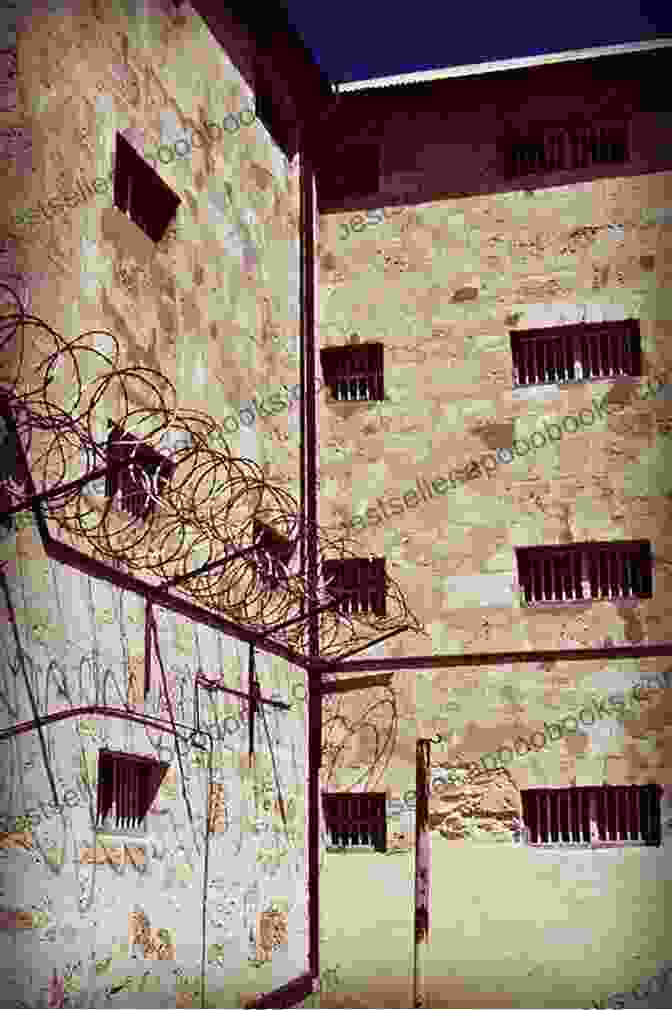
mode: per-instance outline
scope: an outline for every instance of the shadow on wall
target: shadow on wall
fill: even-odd
[[[493,753],[487,753],[480,758],[481,768],[478,762],[454,762],[450,769],[432,770],[432,790],[438,784],[443,785],[460,786],[471,780],[478,779],[489,772],[504,771],[506,764],[529,753],[541,751],[564,736],[579,733],[579,721],[590,728],[601,718],[620,718],[635,717],[634,713],[626,711],[625,691],[608,696],[608,703],[616,708],[616,714],[610,711],[605,700],[591,699],[594,710],[587,706],[579,710],[578,717],[566,716],[557,723],[544,722],[544,731],[535,731],[527,740],[520,735],[513,743],[513,748],[504,746]],[[641,690],[662,690],[668,686],[665,676],[661,674],[654,676],[644,676],[631,690],[633,698],[639,705],[648,695]],[[407,790],[404,794],[403,801],[407,809],[415,809],[415,790]],[[493,767],[489,769],[485,761],[493,758]],[[570,728],[565,725],[570,718],[575,725]],[[585,717],[586,711],[592,716],[589,722]],[[551,732],[554,728],[559,732],[555,737]],[[522,752],[518,749],[521,744],[527,749]],[[505,759],[502,754],[505,750],[510,756]],[[541,743],[534,741],[541,736]],[[439,743],[443,740],[439,733]]]

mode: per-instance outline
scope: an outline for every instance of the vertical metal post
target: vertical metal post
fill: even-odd
[[[255,721],[255,716],[257,708],[257,699],[259,692],[256,671],[254,645],[250,642],[249,649],[248,674],[248,717],[249,739],[249,760],[250,768],[252,768],[254,761]]]
[[[152,650],[151,641],[151,631],[153,616],[151,599],[145,599],[145,630],[144,653],[144,679],[143,698],[147,701],[151,685],[151,654]]]
[[[316,187],[313,160],[302,140],[300,159],[301,295],[301,479],[302,557],[309,588],[307,609],[314,610],[308,620],[308,654],[311,659],[318,658],[320,649],[318,616],[314,608],[318,593],[317,496],[317,426],[315,385],[316,363],[315,313],[317,265],[317,222]],[[320,836],[320,773],[322,742],[322,700],[320,692],[322,673],[309,667],[307,671],[308,687],[308,749],[307,818],[309,937],[309,971],[317,988],[315,1005],[320,1006],[319,984],[320,972],[319,852]]]
[[[430,763],[430,740],[418,739],[416,743],[416,812],[415,835],[415,891],[414,946],[413,1007],[425,1007],[424,976],[424,964],[429,932],[430,879],[431,857],[429,823]]]

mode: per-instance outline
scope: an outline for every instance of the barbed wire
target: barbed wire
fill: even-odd
[[[344,763],[339,764],[339,759],[349,746],[353,736],[367,729],[374,732],[375,738],[374,756],[369,759],[367,770],[348,787],[348,791],[364,782],[364,787],[367,791],[374,789],[388,766],[396,745],[398,736],[398,722],[397,695],[393,688],[388,685],[382,685],[373,689],[373,696],[370,704],[358,719],[351,722],[343,712],[345,701],[345,695],[326,696],[323,702],[325,709],[323,720],[323,748],[326,766],[325,777],[327,786],[331,784],[336,769],[346,767]],[[379,708],[389,708],[389,720],[385,733],[381,721],[375,722],[370,717]],[[343,729],[340,735],[337,729],[338,725]],[[340,736],[339,743],[334,741]]]
[[[346,613],[324,578],[324,562],[358,557],[356,541],[301,520],[299,504],[286,490],[272,484],[256,461],[234,457],[220,424],[205,412],[178,408],[176,386],[157,369],[125,365],[118,338],[107,330],[92,330],[68,341],[37,316],[27,313],[16,291],[0,281],[0,303],[14,308],[0,317],[0,408],[7,430],[0,460],[1,510],[5,515],[31,506],[27,491],[31,475],[45,515],[75,547],[135,573],[149,574],[177,593],[185,594],[237,622],[304,653],[308,651],[308,616],[318,611],[322,658],[367,645],[373,635],[405,629],[425,634],[396,582],[387,576],[385,614],[369,612]],[[318,547],[318,589],[309,587],[301,563],[300,540],[313,535]],[[31,473],[20,464],[24,453]]]

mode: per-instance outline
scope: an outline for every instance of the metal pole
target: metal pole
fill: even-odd
[[[409,626],[404,626],[371,641],[367,641],[364,645],[362,645],[344,653],[339,654],[339,661],[348,658],[350,656],[379,644],[389,638],[400,634],[409,629]]]
[[[415,894],[414,941],[413,1008],[425,1007],[424,977],[425,956],[429,933],[430,876],[431,860],[430,837],[429,829],[430,753],[431,742],[420,738],[416,743],[416,808],[415,831]]]
[[[319,557],[317,539],[317,462],[318,446],[315,386],[316,362],[315,309],[317,268],[317,222],[316,189],[313,159],[307,151],[302,135],[300,157],[301,301],[301,467],[302,563],[306,564],[305,573],[310,601],[318,598]],[[320,654],[319,622],[317,611],[304,614],[308,621],[308,660],[307,664],[308,694],[308,723],[307,844],[309,921],[308,928],[308,958],[309,970],[315,986],[319,986],[320,962],[319,849],[320,839],[320,769],[322,753],[322,699],[319,691],[322,681],[322,674],[313,672],[312,663]],[[315,994],[316,1002],[320,1006],[319,987]]]
[[[469,666],[486,666],[515,663],[552,662],[639,658],[659,656],[672,656],[672,640],[657,643],[633,644],[574,649],[557,649],[527,650],[507,652],[443,654],[424,656],[409,656],[343,661],[339,658],[335,660],[316,659],[312,665],[313,670],[328,673],[342,672],[346,673],[394,671],[402,669],[434,669]]]
[[[79,488],[83,488],[86,484],[105,476],[113,469],[109,464],[95,469],[82,477],[38,494],[30,495],[17,504],[3,511],[2,515],[11,515],[18,512],[27,510],[35,504],[61,496]]]
[[[324,682],[318,690],[323,697],[330,694],[339,693],[343,693],[354,690],[360,690],[368,687],[381,686],[389,686],[392,680],[393,674],[384,673],[384,674],[375,675],[358,678],[350,678],[338,681]]]

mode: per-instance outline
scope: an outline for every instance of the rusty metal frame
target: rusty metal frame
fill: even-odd
[[[209,680],[201,675],[197,675],[196,679],[196,683],[200,686],[209,691],[216,690],[235,695],[241,699],[249,701],[249,694]],[[267,699],[257,695],[256,701],[283,710],[290,711],[292,706],[284,702],[281,702],[274,699]]]
[[[350,678],[346,680],[330,681],[323,681],[316,689],[321,696],[338,693],[346,693],[353,690],[359,690],[376,686],[390,686],[393,675],[392,673],[383,673],[383,674],[367,676],[359,678]]]
[[[79,570],[85,574],[136,594],[153,604],[157,604],[194,622],[207,625],[222,633],[256,646],[264,651],[282,658],[291,663],[307,670],[307,658],[289,647],[266,641],[266,633],[242,627],[213,612],[179,597],[170,595],[164,585],[156,586],[132,574],[120,571],[53,537],[50,531],[40,504],[45,495],[37,492],[21,441],[17,440],[17,448],[21,463],[25,470],[30,493],[19,508],[24,509],[29,503],[35,518],[45,552],[52,559]],[[81,486],[107,471],[107,467],[102,471],[98,469],[74,482],[72,487]],[[62,487],[45,493],[51,498],[64,491]]]
[[[43,725],[90,714],[101,715],[128,720],[171,734],[179,739],[172,724],[128,709],[94,704],[90,705],[71,708],[66,711],[52,713],[21,723],[0,731],[0,742],[10,739],[14,736],[36,729]],[[186,724],[176,722],[175,725],[198,735],[204,735],[211,736],[210,732],[201,728],[197,729]],[[183,738],[180,742],[187,743]]]
[[[350,662],[319,660],[312,661],[311,667],[314,671],[329,672],[395,671],[403,669],[415,670],[524,663],[638,658],[661,656],[672,656],[672,642],[665,641],[657,643],[594,647],[575,649],[550,649],[414,656],[405,656],[392,658],[356,660]]]

